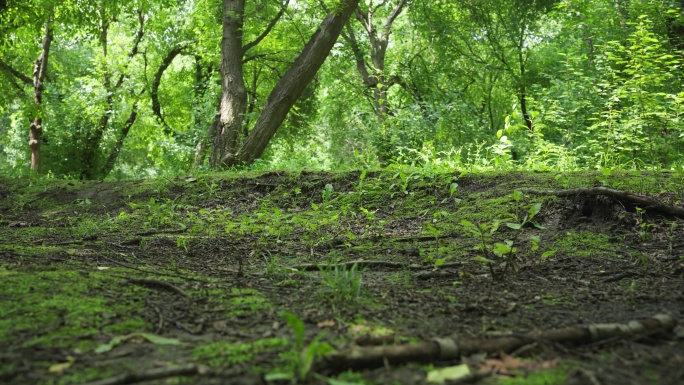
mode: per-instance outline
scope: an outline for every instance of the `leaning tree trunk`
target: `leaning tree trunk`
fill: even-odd
[[[29,139],[29,146],[31,150],[31,171],[39,173],[41,168],[40,147],[40,143],[42,131],[42,95],[44,87],[44,82],[47,71],[47,67],[50,47],[53,36],[51,25],[52,21],[51,19],[46,23],[45,36],[43,42],[42,51],[34,65],[33,77],[34,93],[34,102],[36,106],[37,113],[33,121],[30,126]]]
[[[244,52],[242,38],[242,32],[244,21],[245,0],[224,0],[223,38],[221,44],[221,93],[219,109],[219,119],[214,138],[214,144],[210,160],[210,164],[212,168],[220,167],[224,159],[234,157],[237,149],[238,141],[247,104],[247,93],[243,77],[243,56]]]
[[[220,158],[221,166],[228,167],[238,164],[250,164],[261,155],[294,104],[320,68],[339,36],[342,29],[359,3],[359,0],[343,0],[336,9],[327,15],[320,27],[314,34],[304,48],[302,52],[278,82],[268,97],[255,125],[249,134],[240,150],[235,154],[224,152]]]

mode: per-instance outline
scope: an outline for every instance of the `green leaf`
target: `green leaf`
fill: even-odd
[[[444,264],[447,260],[446,258],[442,258],[440,259],[439,259],[434,262],[434,266],[437,267],[438,267]]]
[[[519,202],[521,199],[523,195],[519,190],[514,190],[513,195],[514,200],[517,202]]]
[[[511,246],[505,244],[499,243],[495,243],[493,249],[494,254],[500,257],[502,257],[507,254],[511,252],[512,250]]]
[[[532,205],[529,210],[529,220],[533,219],[540,211],[541,209],[541,203],[537,203],[533,205]]]
[[[181,345],[184,343],[179,340],[174,338],[170,338],[164,337],[149,333],[140,333],[139,335],[144,338],[151,343],[157,345]]]
[[[275,373],[268,373],[264,375],[265,382],[282,381],[287,381],[295,379],[293,373],[291,373],[273,372]]]
[[[281,315],[292,329],[294,334],[297,348],[300,349],[303,347],[303,343],[305,328],[304,322],[296,315],[292,313],[288,312],[282,312]]]
[[[492,260],[481,256],[477,256],[472,259],[476,262],[487,264],[491,264],[496,263]]]
[[[512,229],[516,230],[520,230],[522,226],[521,224],[515,223],[506,223],[506,226]]]
[[[543,253],[542,252],[541,258],[544,259],[545,259],[556,254],[557,250],[549,250]]]
[[[121,342],[130,337],[131,336],[117,336],[113,338],[108,342],[108,343],[100,345],[95,349],[95,353],[99,354],[111,351],[114,347],[118,346]]]

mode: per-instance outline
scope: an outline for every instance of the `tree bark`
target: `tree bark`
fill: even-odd
[[[40,143],[42,132],[42,95],[44,87],[44,82],[47,70],[50,46],[53,38],[52,23],[52,18],[46,23],[45,32],[45,36],[43,40],[42,51],[35,63],[33,73],[34,97],[34,102],[37,111],[33,121],[30,125],[29,140],[29,146],[31,150],[31,172],[41,173]]]
[[[359,3],[359,0],[343,0],[337,8],[329,13],[323,21],[320,27],[305,46],[302,52],[278,82],[267,99],[254,127],[237,153],[222,152],[220,158],[212,156],[213,166],[229,167],[239,164],[250,164],[261,155],[296,101],[313,78],[326,59],[328,54],[337,40],[342,29]]]
[[[224,0],[223,35],[221,45],[221,94],[219,108],[219,120],[214,139],[214,144],[210,160],[210,164],[212,168],[220,167],[223,159],[233,157],[236,152],[247,103],[247,93],[243,76],[243,59],[244,53],[242,37],[244,20],[245,0]]]

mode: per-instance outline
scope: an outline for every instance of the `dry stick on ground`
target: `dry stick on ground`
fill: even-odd
[[[98,255],[98,257],[107,261],[114,264],[130,269],[138,271],[149,274],[152,274],[160,276],[165,276],[184,279],[186,280],[205,283],[211,283],[213,282],[192,277],[175,274],[159,272],[157,271],[142,269],[127,263],[122,262],[111,259],[102,255]]]
[[[632,193],[625,191],[602,187],[595,187],[593,188],[580,188],[553,190],[521,189],[522,192],[527,192],[532,194],[545,195],[567,196],[586,195],[593,196],[602,195],[614,198],[631,203],[640,207],[684,218],[684,208],[667,205],[653,198],[646,196]]]
[[[383,267],[399,269],[407,268],[412,269],[430,269],[435,267],[432,265],[427,266],[415,265],[410,265],[394,262],[375,260],[357,260],[348,262],[331,264],[330,267],[348,267],[350,268],[357,264],[357,268],[376,267]],[[323,268],[327,268],[328,264],[305,263],[307,264],[294,265],[289,267],[297,270],[306,271],[317,271]],[[445,263],[439,266],[439,268],[460,267],[464,265],[459,262],[454,262],[452,263]]]
[[[136,284],[150,288],[155,288],[167,291],[178,294],[184,297],[188,297],[187,293],[181,289],[168,282],[154,279],[131,278],[126,282]]]
[[[204,367],[192,364],[186,365],[150,369],[142,372],[134,373],[126,373],[105,379],[89,382],[81,385],[118,385],[138,383],[179,376],[185,376],[209,373],[209,369]]]
[[[433,341],[402,345],[370,347],[366,348],[354,347],[341,350],[326,355],[317,370],[337,372],[352,369],[374,367],[381,367],[387,363],[398,364],[413,361],[427,362],[441,360],[452,360],[482,352],[490,353],[503,352],[510,353],[531,342],[548,341],[565,344],[579,344],[593,342],[616,337],[631,337],[648,335],[675,328],[677,321],[672,316],[660,314],[653,317],[621,324],[594,324],[586,326],[576,326],[562,329],[532,332],[526,335],[504,337],[492,339],[470,339],[454,340],[450,338],[435,338]]]

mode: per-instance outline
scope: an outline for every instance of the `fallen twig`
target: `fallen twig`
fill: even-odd
[[[130,278],[127,282],[140,285],[147,287],[160,289],[178,294],[184,297],[188,297],[187,293],[181,289],[168,282],[154,279],[136,278]]]
[[[144,371],[135,373],[126,373],[100,380],[92,381],[81,385],[117,385],[130,384],[155,380],[179,376],[184,376],[201,374],[205,374],[209,372],[209,369],[195,364],[189,364],[187,365],[148,369]]]
[[[521,189],[521,191],[540,195],[573,196],[576,195],[586,195],[593,196],[602,195],[614,198],[628,202],[638,206],[644,209],[649,209],[680,217],[684,217],[684,208],[675,206],[667,205],[653,198],[625,191],[602,187],[595,187],[591,188],[580,188],[553,190]]]
[[[130,269],[142,272],[147,274],[151,274],[161,276],[165,276],[184,279],[185,280],[204,283],[210,283],[214,284],[215,282],[210,281],[183,275],[167,273],[151,270],[142,269],[127,263],[117,261],[99,254],[98,257],[103,259],[111,263]],[[226,279],[226,281],[231,281],[230,279]]]
[[[357,268],[378,267],[384,267],[398,269],[402,269],[407,268],[412,270],[433,269],[434,265],[414,265],[416,264],[409,265],[397,262],[374,260],[358,260],[354,261],[331,264],[330,267],[348,267],[350,268],[357,264]],[[327,268],[327,264],[306,263],[304,264],[289,266],[290,268],[302,271],[316,271]],[[460,262],[452,262],[450,263],[445,263],[439,266],[439,268],[460,267],[464,264]]]
[[[468,339],[456,340],[449,338],[436,338],[431,341],[412,344],[369,347],[353,347],[336,351],[324,356],[323,361],[319,363],[319,370],[340,371],[357,368],[379,367],[388,364],[398,364],[413,361],[423,362],[441,360],[452,360],[482,352],[490,353],[503,352],[512,352],[531,342],[546,341],[564,344],[579,344],[593,342],[618,337],[639,337],[673,329],[678,321],[669,315],[660,314],[653,317],[621,324],[616,323],[569,327],[561,329],[531,332],[525,335],[518,335],[489,339]]]

